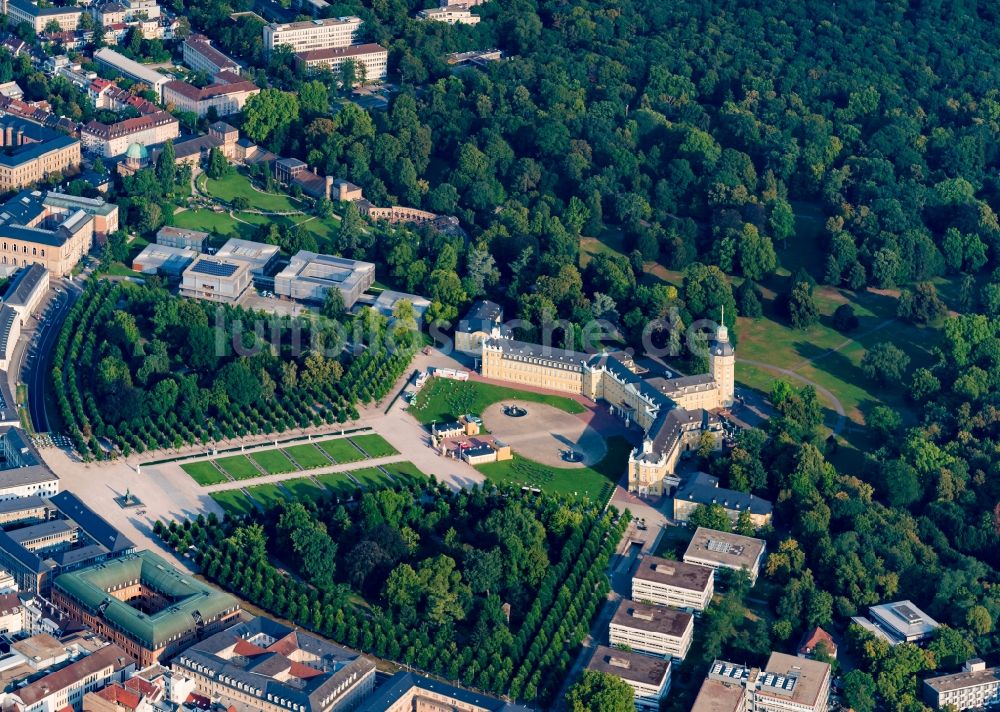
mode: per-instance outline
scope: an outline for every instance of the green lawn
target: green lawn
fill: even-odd
[[[252,234],[253,226],[241,225],[226,213],[203,209],[183,210],[173,215],[173,225],[177,227],[211,232],[223,235],[229,235],[233,233],[244,235]]]
[[[402,483],[413,483],[424,482],[429,478],[426,474],[422,472],[411,462],[400,462],[386,465],[383,468],[391,474],[396,480]]]
[[[329,458],[324,455],[314,444],[302,444],[284,448],[284,452],[297,462],[302,469],[311,469],[328,466],[332,464]]]
[[[351,471],[349,474],[361,484],[364,488],[383,488],[388,485],[394,484],[391,479],[377,468],[365,468],[359,470]]]
[[[142,274],[129,268],[122,263],[117,262],[108,266],[103,272],[105,274],[109,276],[126,277],[134,277],[143,278]]]
[[[210,494],[212,499],[223,508],[226,513],[232,515],[239,515],[248,513],[254,510],[253,500],[249,499],[241,490],[227,490]]]
[[[366,434],[364,435],[352,436],[351,440],[371,457],[375,458],[399,454],[398,451],[381,436],[377,434]]]
[[[245,479],[262,476],[262,474],[246,456],[241,455],[220,458],[215,461],[218,466],[235,479]]]
[[[281,484],[293,494],[296,499],[303,500],[314,500],[324,496],[324,492],[314,481],[309,478],[304,477],[285,481]]]
[[[282,474],[295,471],[298,469],[292,461],[279,449],[272,449],[253,453],[249,455],[255,462],[269,474]]]
[[[346,438],[339,438],[316,443],[316,445],[324,451],[338,463],[347,463],[359,461],[365,459],[365,455]]]
[[[421,423],[451,421],[466,413],[480,414],[489,406],[499,401],[519,400],[544,403],[570,413],[582,413],[585,409],[579,402],[567,397],[517,390],[513,388],[473,381],[462,382],[443,378],[430,378],[409,408],[410,413]]]
[[[254,190],[248,177],[237,171],[232,171],[229,175],[219,180],[207,178],[199,178],[199,186],[213,197],[221,201],[228,203],[237,197],[245,197],[255,209],[266,211],[283,212],[298,210],[302,208],[287,195],[282,193],[270,193]]]
[[[225,475],[209,461],[200,461],[191,463],[182,464],[181,468],[198,483],[203,486],[215,484],[227,481]]]
[[[327,474],[316,475],[316,479],[334,494],[341,496],[352,494],[358,486],[348,477],[347,473],[329,473]]]
[[[615,436],[607,440],[608,452],[600,462],[590,468],[559,468],[546,465],[515,455],[512,460],[485,464],[477,468],[488,478],[494,481],[536,487],[550,494],[586,497],[596,501],[603,501],[611,495],[614,486],[626,470],[628,456],[632,446],[624,437]]]
[[[287,500],[286,494],[278,485],[272,484],[264,484],[255,486],[249,488],[250,495],[255,499],[266,509],[270,509]]]

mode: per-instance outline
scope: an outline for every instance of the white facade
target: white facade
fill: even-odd
[[[984,661],[980,659],[972,659],[965,663],[961,672],[949,675],[939,676],[924,680],[924,699],[936,709],[949,705],[961,711],[995,706],[1000,705],[1000,667],[987,668]]]
[[[714,575],[705,575],[703,567],[647,556],[640,561],[632,580],[632,599],[641,602],[649,602],[656,605],[702,611],[707,608],[714,594]]]
[[[422,10],[418,12],[418,18],[423,20],[443,22],[449,24],[463,24],[474,25],[479,23],[481,18],[477,15],[472,14],[470,10],[461,5],[450,5],[442,7]]]
[[[269,52],[280,46],[289,46],[293,52],[299,52],[348,46],[354,44],[362,22],[360,18],[353,17],[335,18],[280,24],[270,24],[263,27],[263,42],[265,50]]]
[[[345,62],[350,61],[355,63],[355,72],[358,84],[384,80],[387,74],[388,54],[385,48],[377,44],[363,44],[302,52],[296,53],[296,59],[308,70],[325,69],[338,73]]]
[[[694,627],[694,618],[692,614],[667,608],[648,605],[627,600],[623,600],[609,626],[609,638],[612,646],[624,646],[638,652],[665,658],[669,657],[682,662],[690,649]]]

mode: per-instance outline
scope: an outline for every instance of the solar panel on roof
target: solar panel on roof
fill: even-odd
[[[202,260],[195,264],[191,271],[198,273],[214,276],[229,277],[237,271],[237,266],[230,263],[206,261]]]

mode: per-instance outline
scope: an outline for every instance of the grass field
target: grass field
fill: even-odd
[[[384,457],[398,454],[398,451],[381,436],[377,434],[366,434],[364,435],[352,436],[351,440],[372,458]]]
[[[203,486],[215,484],[227,481],[225,475],[209,461],[200,461],[191,463],[182,464],[181,468],[199,484]]]
[[[284,452],[297,462],[300,467],[304,469],[311,469],[328,466],[332,464],[329,458],[324,455],[314,444],[301,444],[283,448]]]
[[[402,483],[414,483],[426,481],[429,477],[422,472],[411,462],[399,462],[385,465],[384,468],[393,478]]]
[[[262,476],[262,474],[246,456],[241,455],[220,458],[215,461],[218,466],[235,479],[247,479]]]
[[[347,473],[329,473],[315,476],[317,480],[333,493],[342,496],[349,495],[355,491],[358,486],[348,477]]]
[[[497,385],[471,381],[462,382],[443,378],[431,378],[419,393],[409,408],[410,413],[421,423],[430,423],[434,421],[450,421],[465,413],[480,414],[489,406],[496,402],[514,399],[547,404],[569,413],[583,413],[584,407],[573,399],[560,396],[523,391]]]
[[[281,212],[287,212],[301,209],[299,205],[286,194],[262,192],[254,189],[248,177],[237,171],[233,171],[220,180],[211,179],[206,176],[199,178],[199,187],[218,200],[228,203],[237,197],[245,197],[255,209],[266,211]]]
[[[221,506],[226,513],[232,515],[240,515],[248,513],[254,509],[253,501],[249,498],[240,490],[228,490],[211,494],[212,499]]]
[[[200,230],[226,235],[234,232],[242,234],[247,231],[248,235],[252,230],[252,226],[242,226],[226,213],[219,213],[205,209],[197,209],[193,210],[185,210],[173,215],[173,225],[180,228]]]
[[[365,459],[365,455],[346,438],[340,438],[316,443],[316,445],[324,451],[338,463],[347,463],[359,461]]]
[[[282,485],[291,492],[294,497],[304,500],[309,499],[313,500],[321,498],[326,493],[312,480],[306,477],[284,481]]]
[[[625,471],[628,455],[632,446],[626,439],[619,435],[607,440],[607,454],[598,464],[588,468],[558,468],[549,466],[515,455],[512,460],[486,464],[478,467],[484,476],[498,483],[509,483],[538,488],[549,494],[585,497],[601,502],[610,495],[615,485]]]
[[[298,469],[292,461],[279,449],[273,449],[253,453],[248,456],[269,474],[282,474],[295,471]]]
[[[263,484],[250,487],[248,490],[255,500],[256,500],[266,509],[270,509],[282,502],[287,501],[287,495],[278,485],[272,484]]]
[[[352,471],[349,474],[361,484],[365,488],[371,487],[378,488],[393,484],[392,480],[377,468],[366,468]]]

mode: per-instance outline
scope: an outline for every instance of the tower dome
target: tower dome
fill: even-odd
[[[133,142],[128,148],[126,154],[126,159],[132,161],[143,161],[148,159],[148,151],[145,146],[137,142]]]

